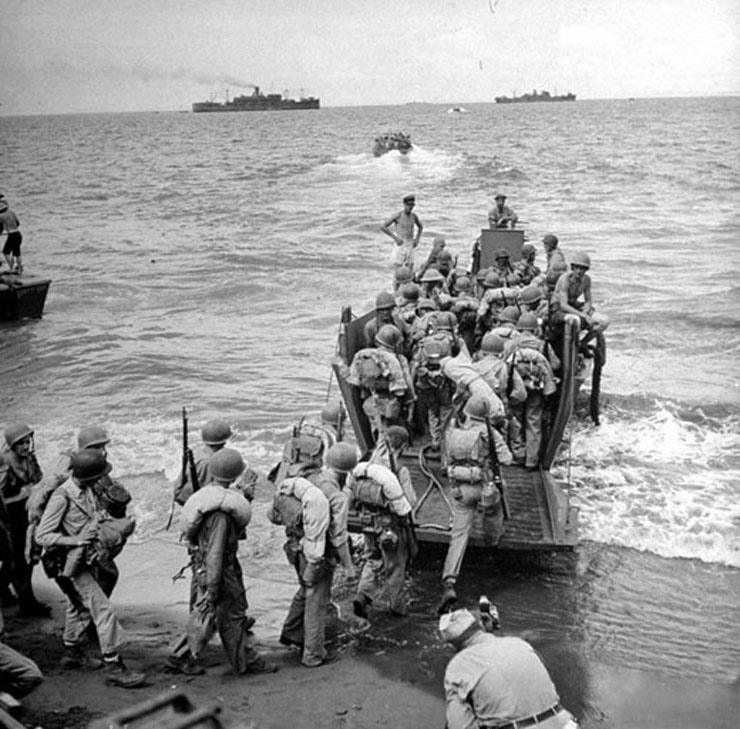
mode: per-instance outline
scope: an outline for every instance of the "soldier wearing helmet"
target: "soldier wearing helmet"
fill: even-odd
[[[555,280],[567,270],[567,266],[564,254],[558,247],[559,243],[558,237],[553,234],[546,234],[542,239],[543,246],[546,252],[547,258],[545,270],[534,280],[534,283],[541,283],[548,279],[554,279]]]
[[[516,370],[507,364],[504,357],[505,347],[512,340],[501,336],[497,329],[484,335],[481,343],[479,359],[474,363],[474,367],[503,403],[507,418],[510,413],[510,402],[522,402],[526,397],[526,392],[521,378]]]
[[[483,335],[494,327],[500,320],[501,313],[509,306],[516,306],[518,301],[518,290],[503,285],[499,272],[490,269],[484,282],[486,289],[481,299],[477,312],[476,335],[476,343],[479,343]]]
[[[524,243],[521,250],[521,259],[514,266],[514,271],[519,279],[520,285],[525,286],[531,284],[534,279],[540,275],[541,269],[535,265],[536,253],[536,247],[530,243]]]
[[[347,577],[354,578],[355,572],[349,548],[348,521],[349,497],[344,488],[348,475],[357,464],[357,456],[354,448],[346,443],[337,443],[327,452],[323,469],[309,476],[308,480],[322,492],[329,504],[329,522],[323,559],[318,562],[306,565],[305,560],[296,564],[299,580],[299,588],[294,597],[281,630],[280,643],[296,646],[302,650],[302,665],[309,668],[317,667],[337,660],[339,654],[328,652],[325,645],[325,632],[326,610],[331,600],[331,587],[336,566],[341,564]]]
[[[580,318],[584,329],[590,328],[591,322],[591,317],[594,312],[591,290],[591,279],[587,272],[590,267],[590,258],[587,253],[577,251],[571,256],[570,271],[561,275],[556,284],[552,297],[551,314],[555,323],[562,323],[565,314],[574,314]]]
[[[395,269],[394,274],[394,282],[393,287],[394,293],[397,293],[402,285],[412,282],[412,278],[413,278],[411,270],[402,266]]]
[[[191,592],[192,608],[188,623],[187,637],[183,638],[168,659],[167,666],[170,671],[190,675],[203,674],[204,670],[198,662],[199,655],[217,630],[234,675],[273,673],[279,668],[263,659],[251,644],[249,620],[246,615],[247,601],[242,571],[238,557],[238,542],[246,536],[244,530],[251,518],[251,506],[240,492],[230,487],[238,481],[246,466],[241,454],[233,448],[221,447],[210,459],[207,482],[188,499],[183,512],[182,525],[183,535],[189,542],[194,576]]]
[[[495,255],[495,264],[490,270],[498,274],[501,282],[499,286],[509,287],[509,288],[517,286],[521,283],[520,279],[510,261],[510,255],[508,251],[502,248]]]
[[[357,351],[348,367],[339,356],[332,361],[339,373],[349,384],[360,388],[360,394],[363,399],[363,408],[370,421],[375,438],[390,424],[403,424],[408,413],[407,409],[414,400],[414,391],[408,361],[402,352],[404,347],[404,337],[395,325],[387,324],[380,328],[375,338],[376,347],[367,347]]]
[[[451,306],[451,311],[456,317],[458,324],[458,335],[465,343],[469,352],[472,353],[474,349],[475,339],[475,328],[479,303],[478,299],[472,294],[471,287],[471,280],[466,276],[460,276],[456,281],[457,294]]]
[[[496,397],[489,388],[485,388],[489,396],[483,394],[471,396],[465,406],[463,423],[452,421],[446,432],[444,464],[452,492],[452,525],[450,539],[442,573],[443,593],[439,609],[440,613],[446,612],[456,601],[457,597],[455,588],[476,514],[479,510],[483,510],[483,531],[486,542],[492,546],[496,545],[503,534],[503,509],[498,491],[492,487],[493,478],[492,461],[490,448],[494,447],[498,463],[507,465],[512,462],[511,454],[504,439],[495,426],[502,425],[501,419],[491,406],[491,400]]]
[[[211,480],[211,475],[209,470],[211,461],[215,454],[224,448],[233,435],[231,425],[223,418],[213,418],[205,423],[201,430],[202,445],[194,454],[194,460],[197,484],[193,484],[191,470],[187,469],[179,474],[174,487],[174,501],[182,506],[196,490]],[[258,472],[246,467],[239,481],[239,488],[249,501],[253,499],[259,476]]]
[[[413,212],[415,205],[415,195],[406,195],[403,199],[403,209],[386,220],[380,228],[382,232],[391,238],[394,242],[390,257],[390,263],[393,269],[401,267],[408,268],[413,274],[415,253],[423,230],[423,226],[418,216]]]
[[[492,229],[504,229],[509,228],[514,229],[519,218],[512,208],[504,204],[507,198],[505,194],[497,192],[494,197],[495,202],[493,207],[489,211],[488,215],[489,227]]]
[[[415,277],[418,281],[431,266],[440,270],[440,260],[451,260],[451,255],[446,249],[446,241],[443,236],[438,235],[433,238],[432,246],[427,259],[417,272]]]
[[[97,449],[83,449],[73,454],[70,460],[71,477],[53,491],[36,531],[36,541],[46,550],[63,550],[67,557],[57,580],[66,592],[68,602],[63,640],[64,646],[63,665],[69,667],[82,667],[86,662],[84,646],[89,626],[94,626],[103,656],[106,684],[127,688],[139,687],[146,679],[143,673],[129,670],[123,663],[117,651],[124,641],[123,632],[112,604],[99,583],[92,556],[103,535],[103,523],[98,513],[99,504],[93,490],[96,483],[111,470],[104,453]],[[87,558],[74,560],[72,553],[79,548],[86,548]]]
[[[11,554],[0,555],[4,567],[0,580],[3,592],[8,600],[9,592],[8,582],[13,584],[18,600],[20,613],[30,616],[48,617],[52,609],[36,600],[32,586],[33,561],[26,557],[26,537],[29,523],[27,511],[27,501],[30,493],[42,479],[43,475],[34,451],[34,431],[29,425],[20,422],[8,425],[4,431],[5,443],[0,453],[0,486],[1,502],[5,505],[0,510],[0,519],[10,537]]]
[[[407,328],[407,324],[398,313],[395,298],[391,293],[385,292],[381,292],[376,296],[375,305],[375,309],[376,315],[366,323],[364,330],[365,340],[365,346],[370,347],[375,346],[375,337],[381,327],[387,324],[394,324],[405,336]]]

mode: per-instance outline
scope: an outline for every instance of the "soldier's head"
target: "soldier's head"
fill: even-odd
[[[346,414],[341,402],[337,400],[329,401],[322,407],[320,415],[321,421],[323,423],[332,426],[338,431],[345,418]]]
[[[106,431],[102,426],[93,424],[84,427],[79,431],[77,440],[78,444],[78,449],[87,449],[91,448],[106,452],[106,445],[111,441]]]
[[[111,467],[107,460],[106,455],[99,449],[88,448],[80,450],[73,454],[70,460],[70,468],[72,477],[79,486],[84,489],[90,487],[99,479],[111,471]]]
[[[241,455],[235,449],[224,447],[219,450],[210,460],[209,465],[209,473],[213,481],[222,486],[227,486],[233,482],[244,472],[246,465]]]
[[[333,472],[342,485],[345,481],[348,473],[352,471],[357,464],[357,455],[355,450],[350,444],[341,442],[330,447],[326,453],[325,458],[325,467]]]
[[[377,347],[385,350],[396,352],[400,352],[403,344],[403,336],[400,330],[394,324],[386,324],[381,327],[375,336],[375,342]]]
[[[542,239],[543,246],[547,252],[554,250],[557,246],[559,241],[557,237],[553,234],[546,234]]]
[[[405,449],[409,442],[409,435],[408,431],[405,427],[397,425],[390,425],[386,431],[386,438],[389,446],[396,454],[400,454]]]
[[[220,418],[215,418],[206,422],[201,431],[201,436],[204,444],[215,450],[221,449],[232,435],[232,431],[228,422]]]
[[[26,424],[20,422],[9,425],[5,430],[4,434],[6,443],[9,448],[20,457],[24,457],[33,452],[34,448],[34,432],[32,428]]]
[[[445,614],[440,617],[439,626],[439,631],[443,640],[452,644],[456,649],[460,650],[473,636],[485,631],[482,624],[468,609],[460,609]]]

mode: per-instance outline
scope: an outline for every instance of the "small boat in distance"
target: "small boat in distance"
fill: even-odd
[[[27,274],[4,272],[0,274],[0,322],[19,321],[27,318],[34,319],[41,319],[48,290],[51,280],[40,278]]]
[[[381,135],[375,138],[373,146],[373,156],[379,157],[391,151],[395,150],[399,151],[402,155],[408,154],[413,148],[409,135],[402,132],[394,132]]]
[[[226,102],[221,103],[214,100],[192,103],[192,109],[193,113],[216,112],[263,111],[284,110],[320,109],[320,99],[313,97],[302,97],[298,99],[291,99],[279,94],[263,94],[258,86],[252,86],[254,92],[250,95],[242,95],[234,97],[230,102],[227,95]]]
[[[467,113],[467,111],[464,107],[456,106],[449,109],[448,108],[448,113]]]
[[[576,95],[572,93],[568,93],[563,95],[551,95],[549,91],[545,90],[540,92],[533,90],[532,94],[526,93],[520,96],[513,95],[512,97],[502,96],[495,97],[495,102],[500,104],[513,103],[551,102],[564,102],[576,100]]]

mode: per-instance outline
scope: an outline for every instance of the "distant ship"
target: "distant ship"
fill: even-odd
[[[316,109],[320,109],[320,100],[315,97],[302,97],[298,100],[285,98],[280,94],[261,94],[259,86],[254,86],[252,95],[242,95],[234,97],[233,100],[222,103],[214,101],[197,102],[192,104],[192,111],[196,113],[207,112],[223,112],[258,111]]]
[[[576,100],[576,95],[572,93],[568,93],[564,95],[552,95],[546,90],[539,92],[535,90],[530,94],[524,94],[520,96],[515,95],[511,97],[501,96],[495,97],[495,102],[504,104],[507,103],[520,103],[543,102],[563,102]]]

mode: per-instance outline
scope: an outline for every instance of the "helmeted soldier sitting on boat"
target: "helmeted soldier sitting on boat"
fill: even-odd
[[[547,279],[556,282],[560,275],[567,271],[567,266],[565,257],[562,251],[559,247],[559,240],[556,235],[549,233],[542,238],[542,242],[547,256],[545,268],[534,281],[536,283],[544,283]]]
[[[443,459],[453,499],[452,529],[442,577],[444,589],[439,611],[445,613],[457,600],[455,587],[476,515],[481,510],[483,518],[483,539],[490,546],[496,546],[503,533],[504,509],[501,492],[494,483],[500,479],[498,464],[511,464],[512,456],[504,439],[495,426],[503,426],[503,419],[493,415],[489,400],[484,397],[471,397],[464,409],[462,422],[452,422],[445,431]]]
[[[403,284],[400,288],[396,302],[398,307],[397,313],[408,328],[417,316],[417,306],[420,298],[421,290],[419,286],[412,282]]]
[[[512,288],[521,285],[521,280],[510,261],[510,255],[508,251],[502,248],[496,252],[494,265],[489,269],[498,274],[501,281],[501,286],[508,288]]]

